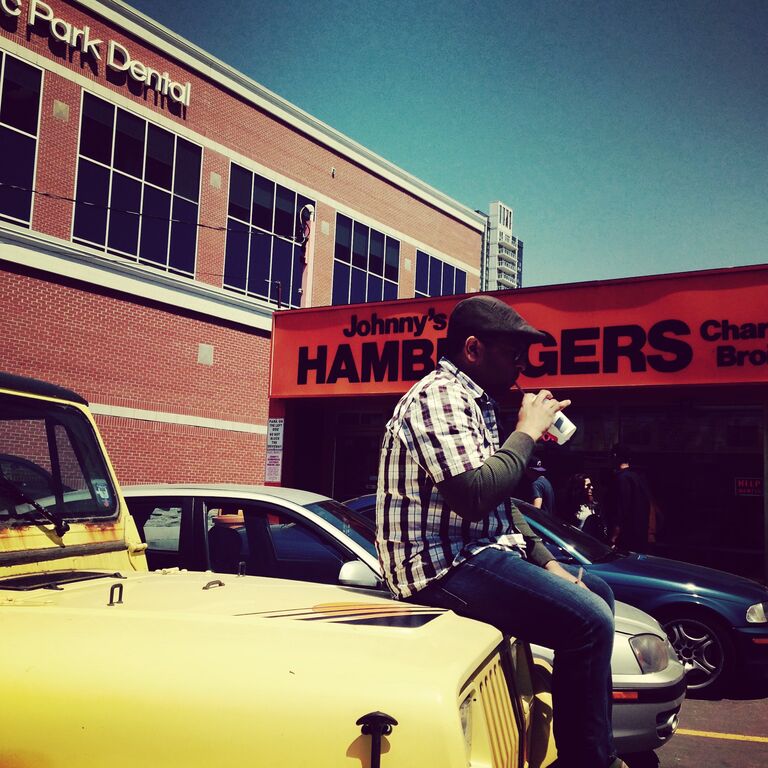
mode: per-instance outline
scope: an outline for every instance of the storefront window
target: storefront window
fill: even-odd
[[[0,51],[0,219],[24,226],[29,226],[31,219],[39,119],[42,74],[40,70]]]
[[[260,298],[289,307],[299,307],[301,303],[301,285],[304,255],[303,225],[302,212],[315,201],[233,163],[230,172],[228,219],[224,279],[224,288]]]
[[[193,277],[195,272],[202,151],[201,147],[84,91],[82,106],[73,235],[75,241],[177,274]]]
[[[466,289],[466,272],[421,251],[417,251],[415,290],[415,297],[431,297],[464,293]]]
[[[398,295],[400,242],[341,214],[337,214],[332,299],[334,305],[371,302],[396,299]]]

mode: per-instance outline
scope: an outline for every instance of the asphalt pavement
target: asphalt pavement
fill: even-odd
[[[768,768],[768,679],[744,680],[723,694],[723,698],[688,697],[682,707],[678,731],[666,745],[655,752],[623,756],[630,768]]]

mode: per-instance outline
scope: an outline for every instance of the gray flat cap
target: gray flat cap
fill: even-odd
[[[521,343],[529,344],[546,338],[546,334],[529,325],[514,308],[497,298],[486,295],[475,295],[460,301],[454,308],[450,316],[447,334],[451,341],[462,341],[471,335],[481,338],[485,335],[507,335],[512,338],[519,339]]]

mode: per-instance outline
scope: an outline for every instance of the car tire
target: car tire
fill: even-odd
[[[727,681],[734,662],[733,646],[725,630],[717,619],[707,612],[682,608],[678,610],[670,610],[657,617],[686,670],[686,680],[688,692],[709,695],[720,691]]]

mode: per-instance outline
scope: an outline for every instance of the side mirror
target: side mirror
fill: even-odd
[[[375,572],[363,562],[359,560],[351,560],[343,564],[339,572],[338,581],[342,586],[372,588],[381,588],[381,580]]]

